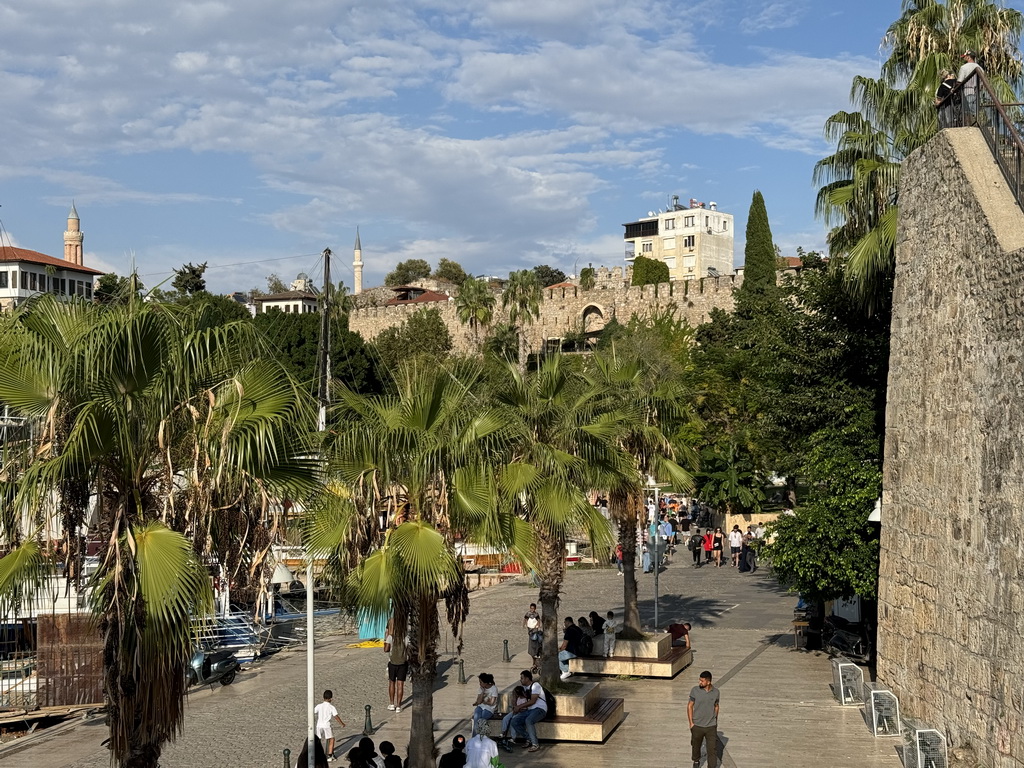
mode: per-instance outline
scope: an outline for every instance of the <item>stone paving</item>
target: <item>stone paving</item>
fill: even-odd
[[[831,671],[827,655],[794,650],[790,622],[795,598],[782,592],[763,568],[755,574],[740,574],[730,567],[692,569],[682,551],[661,574],[660,625],[679,619],[693,623],[694,664],[672,680],[604,680],[605,695],[625,697],[627,718],[605,744],[545,744],[539,753],[500,753],[506,766],[582,764],[595,768],[641,765],[645,768],[689,767],[689,740],[685,711],[688,694],[701,669],[711,669],[721,690],[720,736],[724,744],[723,768],[814,768],[837,765],[878,768],[899,766],[898,740],[872,738],[858,708],[837,706],[830,692]],[[160,764],[166,768],[225,768],[229,766],[282,767],[285,746],[297,753],[305,734],[305,656],[302,650],[288,650],[242,675],[231,686],[204,689],[190,696],[183,735],[166,749]],[[441,639],[441,673],[434,699],[438,748],[447,752],[453,733],[468,733],[468,716],[476,693],[475,672],[490,671],[501,688],[517,680],[519,670],[530,665],[521,617],[537,590],[519,581],[473,593],[463,655],[469,685],[460,685],[451,636]],[[409,733],[409,709],[397,714],[387,711],[385,658],[381,648],[349,648],[351,635],[317,633],[316,689],[332,688],[346,728],[335,731],[341,755],[362,736],[366,704],[370,705],[376,741],[391,740],[404,757]],[[101,768],[109,765],[109,753],[100,743],[107,735],[101,723],[85,723],[53,735],[42,733],[0,753],[3,768]],[[562,615],[581,616],[592,610],[621,612],[623,584],[613,568],[569,572],[561,605]],[[640,575],[641,615],[645,624],[653,622],[653,576]],[[509,639],[512,663],[502,663],[502,640]]]

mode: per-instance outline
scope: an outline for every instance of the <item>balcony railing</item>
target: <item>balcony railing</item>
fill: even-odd
[[[977,127],[983,134],[1019,206],[1024,206],[1024,145],[1014,123],[1007,114],[1006,108],[1018,110],[1021,104],[1002,104],[987,79],[980,70],[975,70],[962,83],[958,83],[951,93],[938,105],[939,129],[954,127]]]

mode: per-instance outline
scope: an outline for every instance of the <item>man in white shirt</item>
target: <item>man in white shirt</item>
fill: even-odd
[[[740,556],[742,551],[743,535],[738,525],[734,525],[732,530],[728,534],[729,538],[731,553],[733,567],[738,567]]]
[[[964,119],[962,125],[972,125],[976,121],[977,111],[977,80],[971,77],[975,72],[982,73],[984,71],[976,61],[976,55],[971,49],[963,53],[961,57],[964,62],[958,71],[957,80],[961,87],[962,107]]]
[[[484,720],[477,723],[477,732],[468,742],[466,748],[466,768],[490,768],[491,759],[498,756],[497,743],[490,738],[490,721]]]
[[[529,744],[528,751],[535,752],[540,749],[535,728],[535,723],[547,715],[547,703],[543,689],[539,682],[534,681],[532,673],[528,670],[523,670],[521,674],[520,683],[526,691],[528,699],[525,703],[515,706],[513,710],[514,716],[511,722],[511,727],[518,736],[527,738]]]
[[[341,727],[345,727],[345,723],[341,720],[337,710],[332,703],[333,695],[332,690],[325,690],[323,694],[323,701],[314,708],[314,712],[316,719],[315,734],[325,745],[328,761],[333,761],[334,739],[331,725],[333,720],[337,720]]]

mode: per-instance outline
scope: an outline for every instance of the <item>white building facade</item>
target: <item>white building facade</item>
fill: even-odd
[[[678,196],[673,196],[673,201],[668,210],[648,213],[646,217],[624,224],[625,260],[631,264],[638,255],[664,262],[668,267],[671,281],[688,280],[733,274],[734,223],[733,215],[720,211],[714,202],[704,203],[691,198],[688,206],[680,205]]]

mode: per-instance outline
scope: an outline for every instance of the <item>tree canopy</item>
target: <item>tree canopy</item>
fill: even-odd
[[[564,271],[547,265],[536,265],[532,270],[542,288],[561,283],[566,281],[567,277]]]
[[[385,278],[385,285],[390,286],[400,286],[428,278],[432,272],[429,263],[422,259],[408,259],[397,264],[394,270],[388,273]]]
[[[205,262],[201,264],[195,265],[191,263],[184,264],[181,268],[174,270],[175,276],[172,282],[172,287],[181,294],[190,296],[205,291],[206,287],[205,279],[203,277],[208,265]]]
[[[670,276],[668,266],[662,261],[638,255],[634,260],[632,271],[632,286],[638,286],[665,283],[669,282]]]
[[[434,279],[447,281],[461,286],[469,276],[460,264],[452,260],[445,258],[441,258],[438,263],[432,275]]]

